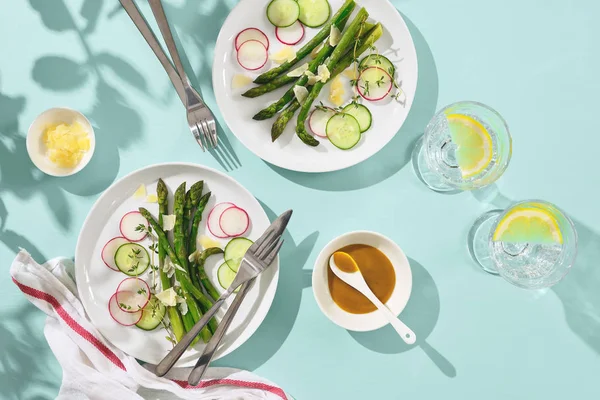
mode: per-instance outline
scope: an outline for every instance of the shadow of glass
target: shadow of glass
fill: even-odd
[[[299,311],[302,292],[304,287],[303,268],[318,238],[318,232],[314,232],[297,245],[287,229],[283,236],[285,242],[280,254],[280,272],[277,290],[273,303],[264,321],[250,339],[234,352],[215,362],[213,366],[220,366],[235,365],[236,367],[252,371],[258,368],[272,357],[284,343],[292,329]],[[278,216],[262,202],[260,202],[272,222]],[[292,216],[291,223],[295,220]]]
[[[563,304],[566,320],[571,330],[595,352],[600,355],[600,234],[594,231],[589,227],[578,221],[574,221],[578,236],[578,251],[577,258],[571,270],[565,278],[552,288]]]
[[[596,353],[600,355],[600,289],[600,233],[596,232],[582,222],[573,219],[578,237],[578,248],[577,257],[573,266],[564,279],[551,288],[563,303],[566,321],[572,331],[578,336]],[[495,184],[487,188],[473,192],[474,197],[482,202],[499,209],[504,209],[516,202],[501,194]]]
[[[142,119],[117,88],[125,83],[148,95],[146,80],[133,65],[109,52],[95,52],[85,36],[92,32],[102,16],[103,2],[84,1],[79,13],[88,22],[82,30],[75,21],[71,9],[66,6],[64,0],[28,0],[47,28],[54,31],[71,31],[76,34],[87,58],[82,61],[75,61],[65,56],[53,55],[43,55],[35,61],[32,71],[32,78],[43,89],[55,91],[67,91],[79,88],[92,79],[96,80],[96,100],[91,110],[81,110],[91,121],[94,126],[96,137],[96,150],[89,165],[76,175],[55,181],[64,189],[74,194],[86,196],[102,192],[115,180],[119,169],[119,148],[127,148],[136,143],[142,137]]]
[[[412,150],[416,141],[423,133],[425,127],[435,113],[437,105],[438,93],[438,79],[436,65],[430,49],[425,39],[418,29],[406,16],[402,14],[412,36],[416,49],[419,67],[419,73],[416,93],[411,109],[405,122],[400,130],[386,146],[375,155],[359,164],[343,170],[328,173],[312,174],[290,171],[267,163],[268,166],[285,178],[304,186],[316,189],[330,191],[341,191],[354,190],[369,187],[382,181],[393,175],[404,167],[411,160]]]
[[[27,302],[20,307],[7,313],[0,314],[2,321],[0,325],[0,391],[3,399],[13,399],[18,400],[36,398],[32,392],[43,390],[46,396],[37,398],[51,398],[48,393],[58,393],[61,380],[60,369],[53,369],[43,360],[54,359],[46,356],[51,352],[41,331],[34,329],[31,320],[38,311],[33,305]]]
[[[426,340],[433,330],[438,320],[440,309],[440,302],[438,290],[432,277],[422,265],[409,257],[413,278],[413,286],[411,296],[407,305],[400,316],[401,320],[414,331],[417,337],[417,345],[426,353],[443,374],[449,377],[456,377],[456,370],[452,363],[431,346]],[[417,346],[408,345],[399,337],[397,333],[389,324],[382,328],[372,332],[358,332],[348,331],[351,336],[360,344],[366,348],[384,354],[398,354],[412,349]]]

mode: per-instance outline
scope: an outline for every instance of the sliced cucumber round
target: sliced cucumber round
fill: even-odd
[[[393,78],[395,71],[395,67],[393,63],[386,57],[378,54],[370,54],[361,60],[359,67],[360,71],[370,67],[377,67],[382,69],[388,73]]]
[[[127,243],[120,246],[115,253],[115,264],[120,271],[130,276],[137,276],[142,274],[149,267],[150,261],[150,257],[148,251],[141,245],[137,243]]]
[[[294,0],[272,0],[267,7],[267,18],[275,27],[287,27],[293,25],[299,18],[301,12],[299,4]]]
[[[316,28],[321,26],[326,23],[329,19],[331,11],[331,8],[328,0],[298,0],[300,11],[298,19],[305,25],[312,28]]]
[[[159,326],[165,315],[166,311],[166,308],[153,294],[142,312],[142,317],[136,325],[139,328],[148,331],[152,330]]]
[[[225,261],[229,267],[234,273],[238,271],[240,265],[243,258],[245,254],[248,249],[253,243],[252,241],[246,238],[234,238],[227,244],[224,250],[224,257]]]
[[[339,113],[330,118],[327,124],[326,131],[327,137],[333,145],[343,150],[348,150],[352,148],[360,141],[361,135],[360,126],[356,118],[349,114],[343,113]]]
[[[224,289],[227,290],[233,282],[237,273],[232,270],[225,261],[217,270],[217,275],[220,286]],[[239,287],[233,292],[236,293],[239,291]]]
[[[368,108],[364,105],[353,102],[345,107],[341,112],[351,115],[356,118],[359,124],[361,133],[365,132],[371,127],[372,121],[372,115]]]

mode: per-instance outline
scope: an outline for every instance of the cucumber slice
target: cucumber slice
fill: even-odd
[[[339,113],[330,118],[327,124],[326,131],[327,137],[333,145],[343,150],[348,150],[352,148],[360,141],[361,135],[360,126],[356,118],[349,114]]]
[[[143,273],[148,267],[150,263],[150,259],[148,251],[141,245],[136,243],[127,243],[120,246],[115,253],[115,264],[120,271],[130,276],[137,276]]]
[[[342,111],[347,114],[351,115],[356,118],[359,124],[361,133],[365,132],[371,127],[372,121],[372,115],[368,108],[364,105],[353,102],[345,107]]]
[[[294,0],[272,0],[267,7],[267,18],[275,27],[288,27],[295,23],[298,19],[301,13],[299,4]]]
[[[305,25],[312,28],[316,28],[321,26],[326,23],[329,19],[331,11],[331,8],[328,0],[298,0],[300,11],[298,19]]]
[[[225,261],[217,270],[217,275],[220,286],[224,289],[227,290],[234,280],[237,273],[232,270]],[[239,287],[233,292],[236,293],[239,291]]]
[[[166,311],[166,307],[153,295],[152,295],[148,303],[144,308],[142,312],[142,317],[136,325],[139,328],[148,331],[154,330],[155,328],[159,326],[165,315]]]
[[[361,60],[359,67],[360,71],[370,67],[377,67],[382,69],[386,71],[393,78],[395,71],[395,67],[393,63],[386,57],[381,55],[375,54],[370,54]]]
[[[235,238],[230,241],[226,246],[224,251],[224,255],[225,261],[229,266],[233,272],[237,272],[241,263],[243,257],[248,249],[253,243],[252,241],[246,238]]]

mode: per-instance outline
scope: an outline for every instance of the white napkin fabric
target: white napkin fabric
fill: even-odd
[[[63,380],[57,400],[152,399],[251,400],[284,400],[291,399],[283,390],[272,383],[249,372],[228,368],[209,368],[203,380],[198,387],[190,387],[186,380],[192,368],[175,368],[166,376],[162,378],[155,376],[150,365],[142,366],[134,359],[113,346],[104,339],[89,320],[79,299],[74,281],[68,273],[73,269],[73,261],[63,258],[53,259],[42,265],[36,263],[26,251],[21,250],[13,261],[10,272],[14,282],[33,304],[48,315],[44,330],[45,337],[63,369]]]

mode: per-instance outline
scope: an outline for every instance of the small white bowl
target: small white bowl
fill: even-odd
[[[373,246],[381,251],[388,257],[394,268],[396,275],[396,285],[392,294],[386,305],[395,315],[399,315],[405,307],[409,299],[412,288],[412,274],[408,259],[397,244],[388,238],[378,233],[367,231],[355,231],[343,235],[334,239],[326,245],[317,258],[314,266],[312,278],[312,285],[315,298],[322,312],[334,323],[348,330],[355,331],[370,331],[378,329],[389,323],[379,311],[363,314],[353,314],[343,310],[334,302],[329,291],[327,270],[330,256],[336,251],[343,247],[353,244],[361,244]]]
[[[81,113],[75,110],[68,108],[51,108],[38,115],[30,126],[27,134],[26,143],[27,150],[30,158],[37,168],[49,175],[61,177],[72,175],[82,170],[89,162],[95,150],[95,136],[93,128],[88,119]],[[58,166],[49,160],[46,154],[46,147],[43,141],[43,134],[48,125],[61,123],[72,124],[77,121],[88,133],[90,141],[90,148],[85,154],[77,166],[70,168],[65,168]]]

